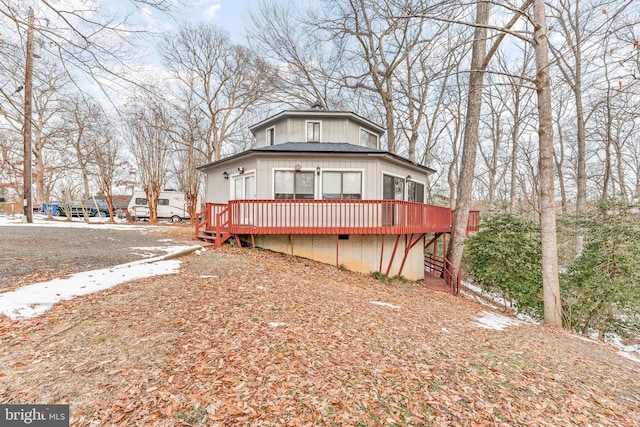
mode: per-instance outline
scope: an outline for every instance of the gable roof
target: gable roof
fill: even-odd
[[[423,170],[428,173],[436,173],[434,169],[412,162],[405,158],[387,151],[360,146],[348,143],[320,143],[298,142],[287,142],[287,143],[255,148],[200,166],[197,169],[202,171],[211,167],[220,165],[229,161],[252,155],[273,155],[289,153],[304,154],[337,154],[345,156],[362,155],[390,158],[394,160]]]
[[[376,132],[380,136],[386,131],[383,127],[355,113],[348,111],[336,111],[312,109],[310,110],[284,110],[257,123],[250,126],[249,129],[253,135],[256,130],[270,125],[275,122],[287,117],[303,117],[313,119],[336,117],[346,117]]]

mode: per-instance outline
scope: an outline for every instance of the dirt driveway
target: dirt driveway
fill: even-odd
[[[36,224],[34,225],[0,225],[0,289],[18,286],[62,276],[72,273],[109,267],[141,259],[164,254],[163,247],[186,245],[188,241],[193,239],[194,231],[190,225],[142,226],[119,225],[115,227],[102,224],[68,227],[63,224]]]

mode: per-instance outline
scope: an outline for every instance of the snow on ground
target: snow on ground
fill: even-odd
[[[523,322],[519,322],[497,314],[486,312],[481,312],[481,316],[478,322],[471,323],[475,326],[493,329],[503,330],[504,327],[498,328],[502,323],[500,317],[515,322],[512,325],[520,324],[524,322],[540,325],[540,322],[524,314],[516,313],[516,317]],[[605,338],[606,343],[620,349],[620,354],[634,361],[640,361],[634,354],[636,353],[640,354],[640,344],[628,345],[623,344],[622,340],[619,336],[612,334],[607,334]],[[479,287],[467,282],[463,282],[464,286],[475,292],[484,296],[498,305],[495,306],[481,299],[474,299],[479,302],[491,308],[498,309],[498,306],[510,306],[503,298],[493,295],[484,291]],[[591,337],[577,336],[581,339],[592,342],[598,342],[597,333]],[[482,313],[486,313],[498,317],[494,319],[486,316]],[[463,291],[462,294],[474,298]],[[494,327],[490,327],[495,320]]]
[[[29,318],[40,315],[50,309],[57,302],[88,294],[110,288],[127,281],[164,274],[178,274],[181,261],[177,260],[169,260],[153,262],[144,259],[144,263],[139,261],[108,268],[78,273],[64,279],[55,279],[50,281],[37,283],[19,288],[15,290],[0,294],[0,312],[15,320]]]
[[[175,259],[165,260],[166,258],[202,250],[200,245],[185,246],[135,247],[130,249],[140,251],[142,255],[149,256],[153,255],[153,251],[164,251],[165,255],[148,258],[108,268],[83,272],[74,274],[67,278],[37,283],[6,292],[0,294],[0,312],[13,319],[23,319],[40,315],[52,308],[55,303],[110,288],[124,282],[158,275],[178,273],[181,262]],[[93,225],[87,223],[81,219],[77,221],[55,220],[46,220],[47,216],[39,215],[34,215],[34,224],[26,224],[22,222],[21,216],[14,217],[0,216],[0,225],[40,226],[55,227],[78,227],[91,228],[95,227],[125,230],[149,230],[150,226],[138,227],[128,225],[108,224]],[[165,239],[168,243],[171,239]]]
[[[26,218],[21,214],[13,216],[8,216],[0,214],[0,225],[4,226],[9,225],[16,225],[34,227],[39,227],[43,226],[50,227],[92,228],[123,230],[130,230],[149,231],[154,228],[161,228],[164,226],[149,226],[151,225],[139,226],[132,225],[125,219],[119,219],[115,218],[115,223],[110,223],[108,217],[92,217],[88,218],[88,222],[83,218],[73,217],[70,221],[65,217],[54,217],[50,219],[45,215],[33,213],[33,223],[29,224],[25,222]]]
[[[399,309],[402,307],[395,305],[391,304],[391,303],[375,301],[371,301],[370,304],[372,304],[387,307],[394,309]]]
[[[634,354],[624,351],[619,351],[618,354],[624,357],[636,362],[640,362],[640,357],[638,357]]]
[[[523,322],[492,312],[482,311],[476,319],[476,322],[470,323],[474,326],[488,329],[499,330],[503,330],[509,326],[517,326],[522,324]]]

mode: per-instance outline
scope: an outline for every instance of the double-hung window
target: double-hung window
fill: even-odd
[[[297,199],[312,200],[314,199],[315,177],[315,172],[311,171],[275,171],[274,178],[274,192],[275,199]]]
[[[377,149],[378,145],[378,137],[377,135],[366,130],[362,128],[360,130],[360,138],[359,145],[362,146]]]
[[[321,121],[306,121],[306,142],[320,142],[321,138]]]
[[[340,171],[325,171],[322,175],[322,197],[326,200],[358,200],[362,199],[362,172]]]
[[[275,144],[275,127],[271,127],[266,130],[266,144],[267,146],[271,146]]]

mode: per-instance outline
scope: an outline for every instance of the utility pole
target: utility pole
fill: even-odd
[[[23,202],[24,212],[28,223],[33,223],[32,192],[32,157],[31,134],[32,102],[31,98],[32,90],[33,45],[34,12],[32,8],[29,8],[28,19],[25,72],[24,89],[24,121],[23,128],[24,150],[24,159],[23,176],[24,186],[23,190],[24,198]]]

